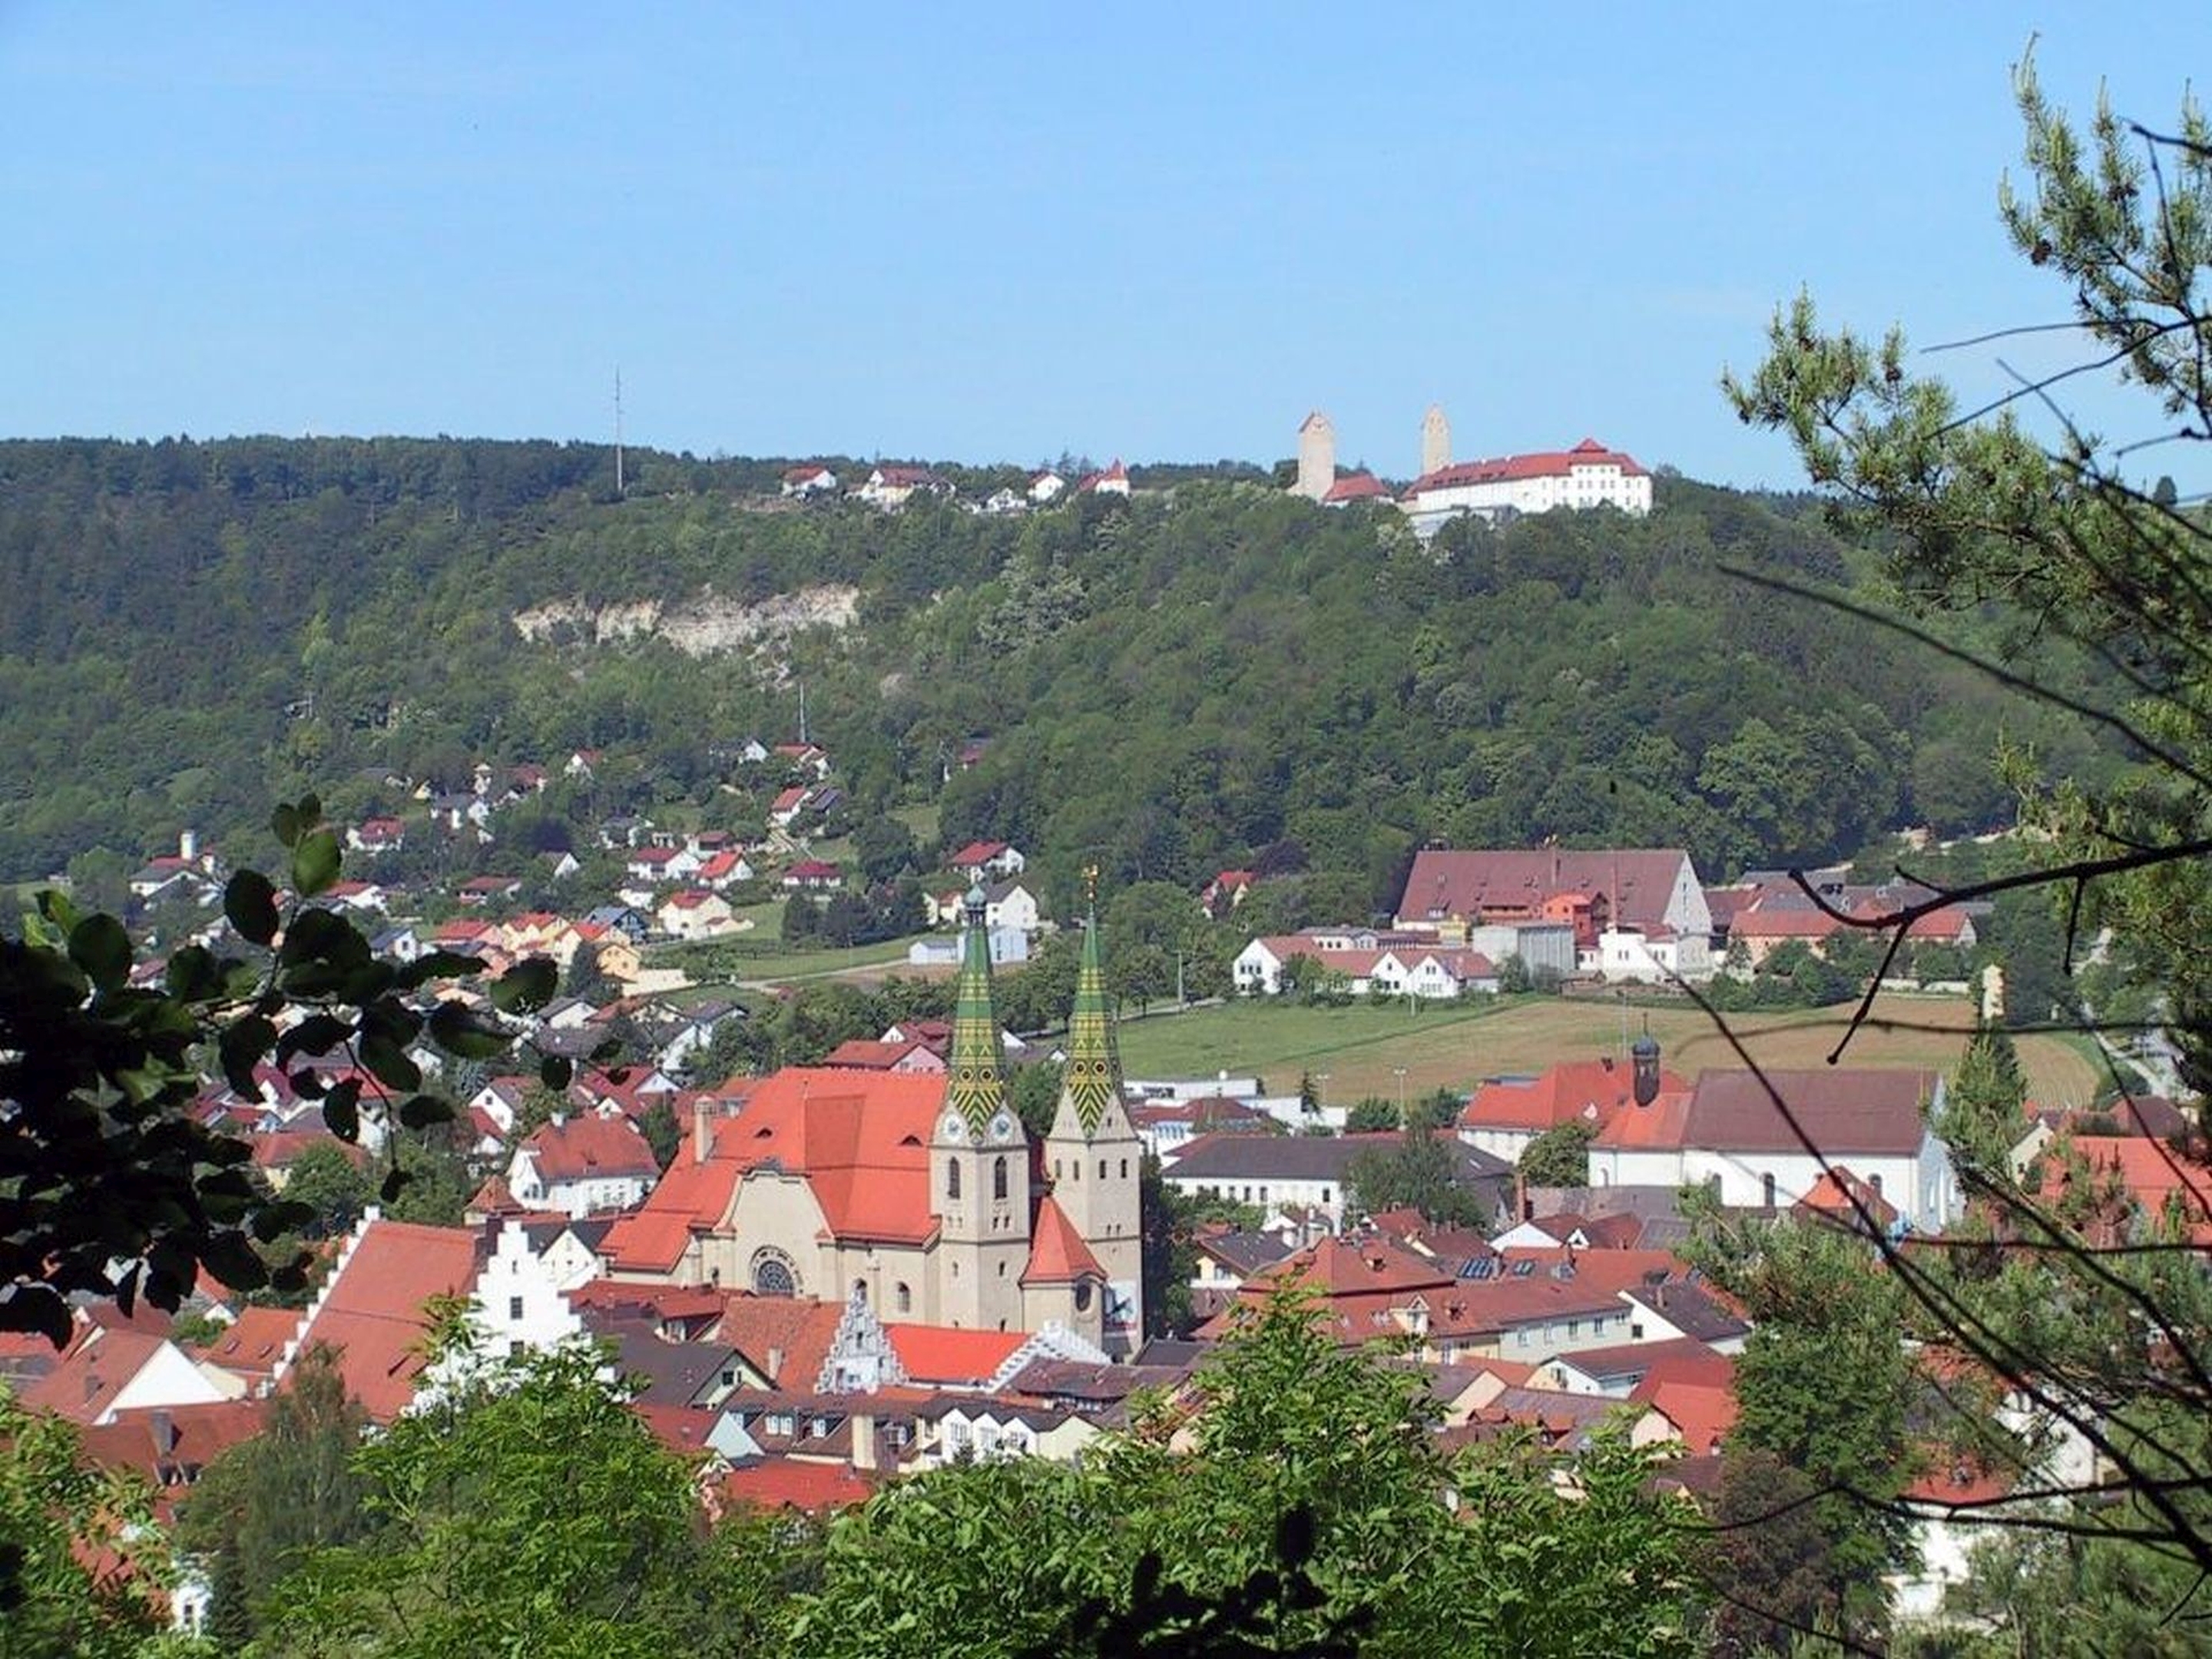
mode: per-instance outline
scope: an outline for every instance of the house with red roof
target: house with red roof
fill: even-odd
[[[1662,1092],[1650,1106],[1620,1111],[1591,1143],[1589,1178],[1593,1186],[1709,1186],[1724,1206],[1776,1210],[1796,1206],[1840,1164],[1896,1210],[1904,1225],[1922,1232],[1940,1231],[1960,1212],[1961,1198],[1948,1148],[1935,1133],[1946,1085],[1939,1073],[1918,1070],[1835,1067],[1814,1070],[1707,1070],[1686,1094]]]
[[[1398,498],[1418,534],[1425,538],[1453,518],[1471,515],[1493,520],[1561,508],[1586,510],[1607,506],[1638,517],[1651,511],[1654,488],[1650,472],[1630,456],[1586,438],[1569,450],[1522,453],[1447,465],[1416,478]]]
[[[79,1326],[70,1345],[45,1374],[20,1390],[19,1397],[27,1409],[54,1415],[88,1427],[112,1423],[122,1412],[211,1404],[235,1398],[240,1391],[226,1374],[202,1365],[167,1337],[149,1330],[95,1321]]]
[[[348,1393],[361,1401],[371,1422],[389,1424],[412,1402],[427,1359],[423,1346],[431,1327],[430,1306],[441,1297],[465,1297],[476,1279],[477,1236],[471,1231],[388,1220],[372,1207],[343,1243],[276,1370],[279,1387],[301,1352],[318,1344],[330,1348]]]
[[[659,1178],[659,1164],[645,1138],[625,1116],[590,1115],[556,1119],[540,1126],[516,1148],[507,1171],[507,1184],[517,1202],[532,1210],[559,1212],[574,1218],[605,1211],[629,1209],[642,1200]]]
[[[811,859],[799,860],[787,868],[782,878],[782,884],[786,889],[805,894],[828,893],[840,889],[843,884],[843,873],[841,866],[836,862]]]
[[[825,465],[815,462],[786,468],[781,474],[780,493],[782,497],[804,499],[814,495],[836,494],[840,485],[835,471]]]
[[[1634,1102],[1632,1068],[1609,1054],[1591,1060],[1561,1062],[1536,1077],[1491,1079],[1476,1089],[1457,1117],[1456,1132],[1461,1141],[1514,1163],[1537,1136],[1571,1121],[1586,1126],[1595,1136]],[[1688,1085],[1679,1075],[1662,1070],[1659,1084],[1662,1091],[1685,1091]]]
[[[918,1039],[895,1042],[850,1039],[833,1049],[821,1062],[825,1066],[912,1073],[942,1073],[946,1068],[943,1054]]]
[[[917,494],[949,496],[954,493],[952,483],[927,466],[885,464],[872,468],[864,483],[854,492],[856,498],[885,510],[900,507]]]
[[[1366,471],[1358,471],[1337,478],[1322,497],[1322,506],[1340,508],[1358,502],[1391,501],[1394,494],[1389,487]]]
[[[1027,862],[1022,852],[1002,841],[978,840],[967,843],[946,859],[947,868],[957,874],[976,879],[985,875],[1009,878],[1022,873]]]
[[[812,791],[809,786],[793,785],[779,792],[773,800],[767,814],[768,822],[774,827],[787,830],[804,812]]]
[[[350,850],[372,854],[401,850],[404,845],[405,826],[400,818],[390,817],[378,817],[367,819],[346,830],[346,842]]]
[[[677,939],[695,940],[718,938],[738,931],[735,914],[728,902],[719,894],[702,889],[684,889],[671,895],[654,915],[661,932]]]
[[[1079,480],[1075,489],[1078,494],[1091,494],[1103,496],[1113,495],[1126,498],[1131,495],[1130,480],[1121,460],[1116,457],[1107,468],[1085,474]]]

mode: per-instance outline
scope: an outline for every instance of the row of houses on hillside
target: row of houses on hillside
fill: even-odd
[[[835,471],[823,463],[805,463],[784,470],[780,493],[787,500],[833,499],[842,496],[884,510],[896,510],[918,496],[951,500],[959,494],[952,481],[929,466],[882,463],[871,467],[861,482],[848,489]],[[1073,483],[1048,468],[1031,472],[1021,489],[1002,486],[980,502],[969,503],[969,510],[994,514],[1012,514],[1053,505],[1066,495],[1129,496],[1132,484],[1123,463],[1117,458],[1104,468],[1080,474]]]

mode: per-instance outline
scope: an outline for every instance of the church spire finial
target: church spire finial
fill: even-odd
[[[1105,1113],[1120,1096],[1121,1072],[1104,975],[1096,899],[1097,868],[1085,870],[1088,916],[1070,1020],[1064,1089],[1086,1136],[1095,1133]]]
[[[979,882],[970,887],[964,902],[963,952],[957,981],[946,1104],[964,1121],[971,1134],[982,1138],[994,1117],[1006,1109],[1006,1093],[1001,1063],[1000,1032],[992,999],[986,897]]]

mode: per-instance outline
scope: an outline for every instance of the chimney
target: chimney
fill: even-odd
[[[180,832],[179,839],[179,856],[188,863],[194,861],[198,856],[198,845],[196,831],[188,828]]]
[[[876,1421],[872,1413],[856,1412],[850,1415],[852,1467],[857,1471],[873,1472],[878,1466]]]
[[[769,1382],[772,1386],[779,1380],[784,1365],[785,1353],[780,1346],[769,1346],[766,1355],[766,1370]]]
[[[1515,1179],[1515,1203],[1516,1220],[1525,1221],[1531,1218],[1534,1212],[1528,1198],[1526,1176],[1516,1170]]]
[[[693,1149],[695,1163],[702,1164],[708,1161],[711,1147],[711,1139],[708,1100],[703,1097],[695,1102],[693,1109],[694,1123]]]
[[[156,1454],[165,1457],[173,1453],[179,1441],[172,1414],[167,1409],[156,1409],[149,1414],[149,1426]]]

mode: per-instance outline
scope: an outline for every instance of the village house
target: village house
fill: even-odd
[[[1418,534],[1426,538],[1452,518],[1468,515],[1493,520],[1561,508],[1582,510],[1608,506],[1638,517],[1650,513],[1653,499],[1653,483],[1649,471],[1631,457],[1587,438],[1567,451],[1531,453],[1448,465],[1425,473],[1407,488],[1399,501]]]
[[[672,894],[657,910],[656,918],[661,932],[678,940],[697,940],[720,937],[738,931],[735,914],[728,902],[717,893],[698,889],[687,889]]]
[[[1918,1232],[1938,1231],[1960,1212],[1960,1194],[1948,1150],[1931,1126],[1942,1109],[1944,1083],[1940,1074],[1922,1071],[1839,1068],[1808,1071],[1705,1071],[1688,1093],[1662,1093],[1650,1105],[1620,1110],[1591,1142],[1589,1180],[1599,1185],[1710,1185],[1723,1206],[1772,1209],[1793,1206],[1814,1190],[1834,1165],[1846,1164]]]
[[[839,488],[839,482],[835,473],[829,468],[817,463],[796,465],[785,469],[781,476],[780,495],[786,498],[805,498],[816,495],[835,494]]]
[[[1076,484],[1076,493],[1127,498],[1131,495],[1131,483],[1122,463],[1117,457],[1107,468],[1084,475]]]
[[[515,1149],[507,1171],[507,1186],[516,1200],[528,1209],[559,1212],[577,1218],[599,1212],[629,1209],[642,1200],[659,1178],[659,1164],[645,1139],[625,1117],[587,1115],[571,1118],[557,1117],[541,1126]]]
[[[950,481],[926,466],[883,464],[872,469],[865,483],[854,493],[858,499],[878,508],[891,509],[902,506],[916,494],[950,497],[955,491]]]
[[[435,1297],[467,1295],[476,1278],[475,1232],[387,1220],[373,1206],[339,1246],[333,1262],[275,1370],[275,1385],[281,1388],[302,1352],[319,1344],[334,1350],[339,1375],[349,1394],[360,1401],[371,1423],[388,1425],[412,1402],[426,1360],[423,1344],[429,1331],[426,1305]]]
[[[836,862],[808,859],[797,861],[787,868],[781,879],[783,888],[805,895],[826,895],[842,888],[844,877],[842,866]]]
[[[405,826],[400,818],[390,817],[370,817],[346,830],[346,844],[350,850],[371,855],[401,851],[404,845]]]
[[[1394,1151],[1405,1139],[1400,1131],[1331,1136],[1262,1134],[1216,1132],[1190,1142],[1162,1176],[1168,1187],[1188,1197],[1211,1196],[1261,1206],[1297,1206],[1312,1208],[1326,1216],[1332,1229],[1341,1230],[1348,1206],[1357,1199],[1350,1188],[1352,1165],[1364,1151]],[[1455,1180],[1496,1211],[1513,1182],[1510,1165],[1470,1146],[1456,1146]]]
[[[1031,504],[1042,506],[1049,505],[1063,493],[1066,487],[1066,480],[1053,470],[1046,469],[1031,474],[1027,483],[1026,495]]]
[[[1022,852],[1003,842],[980,840],[967,843],[946,860],[947,869],[971,881],[987,876],[1010,878],[1023,873],[1027,861]]]

